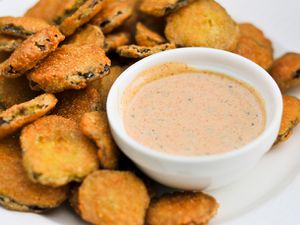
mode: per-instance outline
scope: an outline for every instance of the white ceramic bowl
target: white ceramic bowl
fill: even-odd
[[[238,55],[225,51],[207,48],[196,48],[183,48],[162,52],[151,56],[137,62],[121,74],[114,84],[108,96],[107,109],[108,117],[113,137],[120,148],[139,168],[149,176],[160,183],[175,188],[190,190],[198,190],[219,188],[232,182],[244,175],[256,165],[266,152],[270,149],[276,138],[280,125],[282,113],[282,97],[278,86],[266,71],[251,61]],[[248,144],[237,150],[222,154],[206,156],[178,156],[164,153],[153,150],[137,142],[126,133],[123,123],[121,104],[124,90],[141,72],[152,67],[167,62],[176,62],[185,63],[195,68],[214,71],[228,75],[251,85],[258,91],[265,102],[266,113],[267,118],[265,130],[260,136]]]

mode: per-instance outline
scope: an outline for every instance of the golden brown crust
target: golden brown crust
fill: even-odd
[[[21,128],[25,125],[32,122],[45,115],[49,112],[56,106],[57,100],[54,95],[50,94],[43,94],[27,102],[12,106],[12,107],[0,113],[0,139],[6,137],[15,132]]]
[[[59,26],[59,28],[62,32],[64,35],[69,36],[73,34],[78,28],[88,22],[102,9],[103,5],[103,0],[86,0],[73,14],[68,17],[65,18]]]
[[[98,161],[95,147],[80,131],[77,125],[74,121],[59,116],[55,116],[51,116],[43,117],[23,129],[20,140],[23,152],[23,165],[30,179],[41,184],[55,187],[62,186],[72,181],[76,181],[80,182],[84,177],[98,168]]]
[[[108,35],[105,37],[104,48],[105,52],[108,52],[113,51],[117,49],[117,47],[128,44],[130,41],[130,34],[125,32],[116,32],[118,33],[113,33]]]
[[[208,47],[232,51],[236,49],[239,35],[239,31],[238,27],[223,7],[213,0],[197,0],[187,6],[180,9],[167,17],[167,24],[165,30],[165,34],[168,40],[180,46]]]
[[[167,44],[163,44],[151,47],[134,45],[127,45],[121,46],[117,48],[117,52],[120,56],[130,58],[143,58],[159,52],[168,50],[176,48],[176,46],[172,43],[165,43]]]
[[[78,123],[78,125],[84,113],[89,112],[97,111],[101,110],[102,106],[101,105],[102,101],[101,97],[99,93],[96,89],[91,87],[87,87],[86,89],[77,91],[73,90],[63,92],[57,95],[58,100],[58,104],[53,112],[53,114],[65,117],[66,118],[71,119]]]
[[[149,225],[184,225],[188,224],[199,225],[204,225],[208,223],[217,212],[219,206],[215,199],[211,196],[200,192],[184,192],[180,193],[166,194],[160,198],[152,201],[148,210],[146,220]]]
[[[34,98],[37,94],[30,89],[26,77],[20,77],[15,79],[11,79],[0,76],[0,112],[2,108],[3,111],[4,110],[16,104],[19,104],[25,102]]]
[[[88,176],[81,185],[78,192],[77,205],[81,217],[85,220],[93,224],[102,225],[102,224],[113,225],[122,225],[126,224],[135,225],[143,225],[145,213],[149,203],[149,196],[146,188],[143,182],[131,172],[109,171],[102,170],[104,171],[96,171]]]
[[[19,37],[27,38],[29,36],[46,28],[50,26],[46,21],[37,18],[29,17],[1,17],[0,20],[0,34],[5,34],[14,36]]]
[[[298,98],[291,96],[283,96],[283,112],[280,130],[275,144],[288,140],[288,139],[292,134],[292,132],[293,128],[297,126],[300,121],[300,101]]]
[[[0,180],[1,178],[0,187],[0,204],[6,208],[13,210],[21,211],[36,212],[41,212],[48,209],[58,207],[67,197],[68,187],[54,188],[46,187],[39,184],[36,184],[29,180],[26,174],[22,165],[22,157],[21,150],[19,144],[19,140],[16,138],[8,138],[10,139],[1,140],[0,143]]]
[[[93,24],[100,27],[105,34],[109,33],[116,28],[122,25],[132,14],[133,9],[132,5],[130,1],[124,0],[106,0],[102,11],[95,16],[91,22]]]
[[[4,51],[7,52],[13,52],[23,41],[23,39],[21,38],[11,36],[7,35],[0,35],[0,52]]]
[[[47,92],[54,93],[61,92],[68,89],[82,89],[86,87],[88,82],[102,77],[109,73],[110,61],[106,56],[104,50],[94,45],[79,45],[65,45],[58,49],[45,59],[42,64],[28,75],[27,78],[37,84],[37,86]]]
[[[69,44],[75,44],[80,45],[89,44],[93,44],[98,47],[103,48],[104,46],[104,39],[105,39],[104,35],[102,31],[99,27],[93,25],[89,25],[90,24],[87,25],[78,31],[72,36],[70,38],[68,41]]]
[[[159,34],[153,31],[140,22],[138,24],[137,22],[136,29],[135,40],[137,44],[141,46],[145,46],[150,47],[162,44],[166,42],[165,38],[164,38]]]
[[[296,86],[300,85],[300,54],[298,53],[294,53],[290,52],[277,59],[273,64],[270,70],[271,75],[277,83],[280,88],[282,92],[286,92],[289,89]]]
[[[242,23],[244,24],[239,24],[240,34],[237,47],[235,51],[234,52],[251,60],[267,70],[269,69],[273,62],[273,49],[271,41],[265,37],[263,32],[259,29],[253,25],[248,23]]]
[[[112,137],[109,127],[107,116],[105,112],[91,112],[84,114],[80,123],[80,129],[83,133],[85,135],[94,141],[99,149],[98,152],[98,157],[100,160],[100,164],[101,168],[108,169],[118,169],[118,163],[120,155],[120,152]]]
[[[53,26],[46,28],[33,35],[24,41],[12,54],[9,59],[4,62],[0,65],[0,76],[4,76],[10,78],[14,78],[20,76],[29,70],[35,67],[39,62],[45,58],[52,52],[57,48],[59,43],[64,40],[64,37],[59,31],[56,27]]]
[[[158,17],[162,17],[173,12],[178,9],[189,4],[190,3],[194,1],[195,0],[143,0],[140,7],[140,10],[144,13],[154,16]]]

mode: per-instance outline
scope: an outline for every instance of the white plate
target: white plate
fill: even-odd
[[[225,188],[211,192],[217,199],[221,206],[217,217],[209,224],[214,225],[300,225],[300,161],[300,127],[298,127],[288,142],[281,144],[266,155],[256,168],[241,180]],[[249,21],[256,24],[264,30],[267,36],[271,38],[274,44],[276,57],[287,51],[293,51],[300,52],[300,20],[299,16],[300,4],[300,0],[218,0],[229,12],[236,20],[242,22]],[[66,205],[45,215],[38,215],[27,213],[21,213],[9,211],[0,208],[0,225],[85,225]],[[0,0],[0,15],[21,15],[29,6],[33,5],[36,0]],[[291,91],[290,94],[300,97],[300,87]]]

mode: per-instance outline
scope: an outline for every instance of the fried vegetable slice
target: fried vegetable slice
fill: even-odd
[[[71,204],[83,219],[95,225],[122,225],[126,224],[135,225],[143,225],[145,214],[150,200],[145,186],[143,182],[131,172],[111,171],[96,171],[88,176],[72,197]]]
[[[116,28],[123,24],[132,14],[133,9],[133,5],[129,1],[125,0],[106,0],[102,11],[94,17],[91,23],[100,27],[105,34],[109,33]]]
[[[47,92],[54,93],[61,92],[68,89],[82,89],[86,87],[88,82],[102,77],[109,73],[110,61],[106,56],[104,50],[94,45],[73,45],[65,45],[54,52],[47,58],[44,61],[40,66],[30,73],[28,74],[27,78],[37,84],[32,88],[40,88]]]
[[[187,5],[195,0],[143,0],[140,6],[140,10],[144,13],[154,16],[159,17],[161,17],[171,13],[180,8]]]
[[[25,77],[20,77],[15,79],[11,79],[0,76],[0,111],[4,110],[16,104],[19,104],[27,101],[32,99],[36,96],[36,92],[34,92],[29,88],[28,81]]]
[[[271,41],[265,37],[263,32],[259,29],[253,25],[248,23],[242,23],[244,24],[239,24],[240,34],[237,47],[235,51],[234,52],[251,60],[267,70],[269,69],[273,62],[273,49]]]
[[[128,44],[130,41],[130,34],[125,32],[116,32],[118,33],[113,33],[106,36],[105,39],[104,44],[104,48],[105,52],[108,52],[113,51],[117,49],[117,47]]]
[[[143,46],[133,45],[127,45],[121,46],[117,48],[117,52],[120,56],[130,58],[143,58],[159,52],[176,48],[176,46],[172,43],[165,43],[167,44],[163,44],[152,47]]]
[[[29,177],[32,181],[40,183],[44,185],[56,187],[65,185],[72,181],[80,182],[86,176],[98,168],[98,161],[95,147],[80,131],[77,125],[74,121],[58,116],[53,115],[51,116],[43,117],[23,129],[20,137],[22,150],[23,150],[23,165]]]
[[[61,15],[64,14],[65,10],[69,10],[70,6],[70,2],[73,6],[75,0],[63,0],[65,1],[59,0],[39,0],[35,5],[26,12],[25,16],[28,17],[32,17],[42,19],[46,21],[51,24],[56,19]]]
[[[286,92],[289,89],[296,86],[300,85],[300,54],[298,53],[289,52],[277,59],[273,64],[270,70],[271,75],[277,83],[280,88],[282,92]]]
[[[12,54],[9,59],[4,62],[0,65],[0,76],[4,76],[9,78],[13,78],[18,77],[35,67],[38,63],[49,55],[53,51],[57,48],[59,43],[64,40],[64,37],[54,25],[50,27],[46,28],[33,35],[24,41]]]
[[[66,186],[59,188],[46,187],[39,184],[36,184],[29,180],[22,165],[22,154],[18,138],[13,138],[5,139],[0,141],[0,180],[1,178],[0,187],[0,204],[4,207],[12,210],[32,212],[42,212],[49,209],[58,207],[67,197],[68,191],[68,187]]]
[[[46,28],[50,26],[46,21],[37,18],[29,17],[0,17],[0,34],[5,34],[14,36],[19,37],[27,38],[29,36]]]
[[[99,149],[98,152],[98,157],[100,160],[100,166],[105,169],[118,169],[118,163],[120,155],[120,152],[112,137],[109,127],[107,116],[105,112],[91,112],[85,114],[82,118],[80,125],[80,130],[88,137],[94,141]]]
[[[153,31],[147,27],[143,24],[139,22],[136,26],[136,32],[135,39],[137,44],[141,46],[153,47],[154,46],[162,44],[166,42],[165,38],[164,38],[159,34]]]
[[[176,192],[178,193],[166,194],[158,199],[152,201],[148,210],[146,220],[149,225],[183,225],[187,224],[202,225],[207,224],[217,212],[219,206],[215,199],[210,195],[199,192]]]
[[[237,25],[228,14],[223,7],[213,0],[197,0],[187,6],[180,9],[167,17],[167,24],[165,30],[165,34],[168,40],[180,46],[208,47],[232,51],[236,49],[239,35],[239,29]]]
[[[298,98],[291,96],[283,96],[283,112],[280,130],[276,141],[275,144],[288,140],[288,139],[292,134],[292,132],[293,128],[297,126],[300,121],[300,101]]]
[[[11,52],[13,51],[22,43],[23,39],[21,38],[17,38],[12,36],[6,35],[0,35],[0,52],[3,51],[7,52]]]
[[[86,44],[93,44],[101,48],[105,47],[104,46],[104,39],[105,39],[104,35],[102,31],[99,27],[92,25],[86,25],[85,27],[80,30],[72,36],[70,38],[68,42],[68,43],[73,44],[81,45]]]
[[[65,18],[59,26],[59,28],[62,32],[64,35],[69,36],[73,34],[78,28],[91,20],[102,8],[103,4],[103,0],[87,0],[70,16]]]
[[[6,137],[15,132],[25,125],[32,122],[45,115],[49,112],[56,106],[57,100],[54,95],[50,94],[43,94],[27,102],[12,106],[12,107],[0,113],[0,139]]]
[[[101,110],[102,106],[101,105],[101,97],[99,93],[95,88],[90,87],[86,88],[87,89],[77,91],[73,90],[63,92],[57,95],[58,100],[59,100],[57,105],[53,113],[54,114],[65,117],[66,118],[71,119],[78,123],[79,123],[84,113],[89,112],[97,111]]]

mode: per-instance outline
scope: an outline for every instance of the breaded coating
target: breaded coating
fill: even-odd
[[[176,192],[178,193],[166,194],[158,199],[152,201],[148,210],[146,220],[149,225],[185,225],[189,224],[198,225],[205,225],[214,217],[218,210],[219,206],[215,199],[211,196],[200,192]]]
[[[99,93],[95,88],[91,87],[87,87],[86,89],[80,90],[79,91],[73,90],[66,91],[61,93],[57,95],[58,100],[58,104],[53,112],[53,114],[65,117],[66,118],[71,119],[78,123],[78,125],[84,113],[89,112],[97,111],[101,110],[102,107],[101,102],[101,97]]]
[[[144,13],[154,16],[158,17],[162,17],[173,12],[178,9],[189,4],[190,3],[194,1],[195,0],[142,0],[141,7],[140,5],[140,10]]]
[[[70,4],[72,4],[73,6],[75,0],[39,0],[35,5],[26,12],[25,16],[28,17],[32,17],[42,19],[46,21],[51,24],[53,23],[55,19],[57,19],[60,15],[64,14],[65,10],[70,10]]]
[[[151,47],[162,44],[166,42],[165,38],[164,38],[159,34],[153,31],[140,22],[138,24],[137,22],[136,29],[135,40],[138,45],[143,46]]]
[[[116,32],[118,33],[113,33],[106,36],[105,39],[104,44],[104,48],[105,52],[108,52],[113,51],[117,49],[117,47],[128,44],[130,41],[130,34],[126,32]]]
[[[37,94],[30,89],[28,80],[24,77],[20,77],[15,79],[11,79],[0,76],[0,111],[7,109],[16,104],[19,104],[25,102],[34,98]]]
[[[109,33],[116,28],[123,24],[132,14],[133,8],[132,4],[130,4],[130,1],[124,0],[106,0],[103,9],[95,16],[91,22],[93,24],[100,27],[105,34]]]
[[[85,44],[93,44],[97,46],[98,47],[103,48],[104,46],[104,39],[105,39],[104,35],[102,31],[99,27],[93,25],[89,25],[90,24],[87,25],[77,32],[72,36],[70,38],[68,42],[70,44],[84,45]]]
[[[300,54],[291,52],[287,53],[276,60],[275,61],[272,66],[270,70],[270,73],[280,88],[282,92],[286,92],[289,89],[296,86],[300,85]]]
[[[58,47],[59,43],[64,40],[64,37],[54,25],[50,27],[46,28],[33,35],[24,41],[12,54],[9,59],[4,62],[0,65],[0,76],[4,76],[9,78],[13,78],[18,77],[22,75],[36,66],[39,62],[45,58]]]
[[[41,19],[30,17],[0,17],[0,34],[5,34],[14,36],[19,37],[27,38],[29,36],[46,28],[50,26],[47,22]]]
[[[0,35],[0,52],[4,51],[7,52],[13,52],[23,41],[23,39],[21,38],[11,36],[7,35]]]
[[[134,45],[127,45],[121,46],[117,48],[117,52],[120,56],[130,58],[143,58],[159,52],[176,48],[176,46],[172,43],[165,43],[167,44],[163,44],[151,47]]]
[[[18,138],[8,138],[0,141],[0,180],[1,178],[0,187],[0,205],[8,209],[27,212],[42,212],[49,209],[58,207],[67,197],[68,191],[68,187],[66,186],[59,188],[52,188],[33,183],[27,176],[22,165],[22,154]]]
[[[237,47],[234,51],[235,53],[245,57],[251,60],[259,65],[266,70],[268,70],[272,64],[273,62],[273,49],[271,41],[265,37],[263,32],[259,29],[253,25],[248,23],[242,23],[244,24],[239,24],[240,34]]]
[[[277,139],[275,143],[276,144],[280,142],[286,141],[292,134],[292,132],[293,128],[297,126],[300,121],[300,101],[298,98],[291,96],[283,96],[283,113],[282,118],[281,125]]]
[[[43,94],[27,102],[12,106],[12,107],[0,113],[0,139],[4,138],[17,131],[25,125],[34,121],[50,112],[55,106],[57,102],[57,100],[54,95],[50,94]]]
[[[59,28],[65,36],[69,36],[73,34],[78,28],[88,22],[102,9],[104,0],[85,0],[83,4],[72,14],[68,17],[67,17],[60,23]],[[81,3],[83,1],[77,1]]]
[[[23,129],[20,137],[21,145],[23,152],[23,165],[29,177],[32,181],[40,183],[44,185],[55,187],[62,186],[72,181],[80,182],[86,176],[98,168],[98,161],[96,152],[96,148],[80,131],[77,124],[73,121],[59,116],[51,116],[43,117]]]
[[[180,46],[208,47],[232,51],[236,49],[239,35],[239,29],[237,25],[228,14],[223,7],[213,0],[197,0],[187,6],[180,9],[167,17],[167,24],[165,30],[165,34],[168,40]]]
[[[104,50],[94,45],[73,45],[64,45],[51,54],[39,67],[27,75],[27,78],[37,84],[32,88],[40,88],[46,92],[55,93],[61,92],[68,89],[75,89],[77,90],[85,88],[89,82],[102,77],[109,73],[110,61],[106,56]]]
[[[88,176],[72,197],[71,204],[83,219],[95,225],[143,225],[145,215],[150,199],[145,186],[141,179],[140,179],[131,172],[111,171],[101,170],[103,171],[96,171]]]
[[[85,135],[94,141],[99,149],[98,152],[98,156],[100,160],[100,164],[101,168],[106,169],[118,169],[118,163],[120,155],[120,152],[112,137],[110,130],[106,113],[102,111],[103,112],[92,112],[84,114],[81,121],[80,125],[80,129],[83,133]]]

